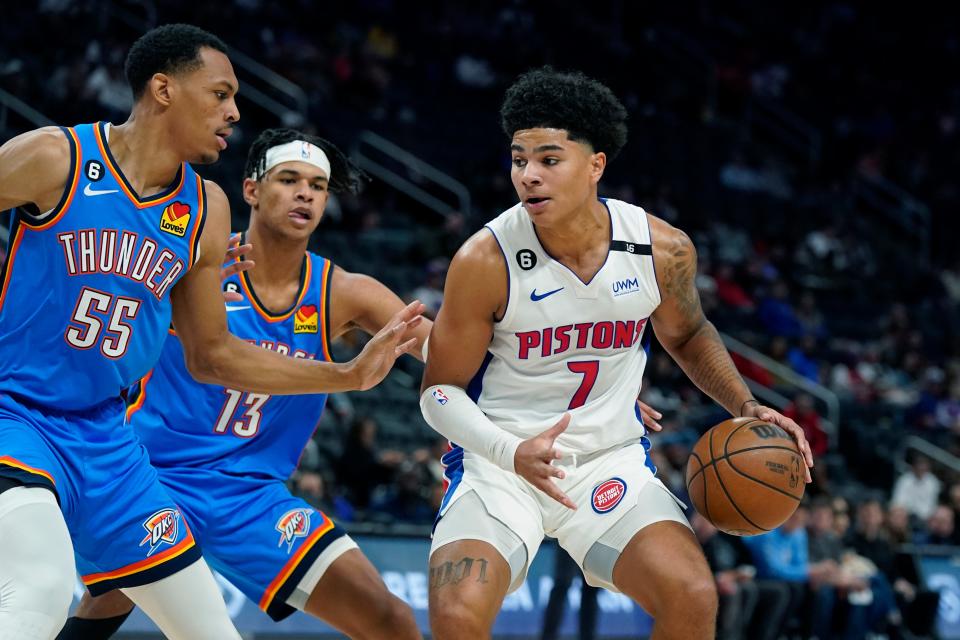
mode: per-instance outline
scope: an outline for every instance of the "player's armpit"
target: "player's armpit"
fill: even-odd
[[[28,132],[15,137],[0,146],[0,211],[33,203],[41,213],[57,207],[63,195],[71,165],[71,145],[61,128],[51,126]]]
[[[336,337],[353,327],[357,327],[373,336],[386,325],[390,318],[407,306],[394,292],[377,280],[367,275],[348,272],[335,266],[331,282],[331,294],[330,315],[331,337]],[[414,357],[423,361],[422,350],[434,323],[425,318],[410,333],[410,337],[416,339],[416,345],[409,353]]]
[[[436,384],[451,384],[465,389],[483,361],[492,336],[495,318],[500,317],[505,309],[507,300],[507,273],[502,254],[492,233],[486,229],[482,229],[464,243],[452,260],[446,278],[443,303],[430,334],[429,343],[430,354],[420,392]]]

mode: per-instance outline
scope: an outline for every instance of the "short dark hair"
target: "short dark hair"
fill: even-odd
[[[541,127],[563,129],[568,132],[570,139],[587,143],[597,152],[604,152],[611,161],[627,142],[627,111],[610,89],[602,83],[579,72],[558,72],[548,66],[524,73],[508,88],[500,112],[502,129],[510,138],[519,130]]]
[[[216,36],[196,26],[185,24],[170,24],[154,28],[143,35],[131,46],[126,58],[124,71],[135,100],[142,96],[151,78],[157,73],[174,74],[196,70],[202,65],[200,58],[200,48],[207,47],[227,54],[227,45]]]
[[[299,140],[303,140],[322,149],[330,162],[332,176],[329,181],[328,188],[333,193],[358,193],[364,182],[369,180],[368,175],[358,167],[333,143],[319,137],[288,128],[274,128],[263,131],[252,143],[248,153],[244,174],[245,178],[261,179],[266,162],[266,152],[276,146]]]

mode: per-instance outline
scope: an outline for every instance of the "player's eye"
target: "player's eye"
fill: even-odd
[[[218,99],[222,100],[226,100],[228,96],[226,92],[222,91],[216,91],[214,92]]]
[[[326,189],[327,185],[325,183],[319,182],[318,183],[314,183],[312,186],[314,190],[322,192],[327,190]]]
[[[518,168],[521,168],[525,166],[527,162],[525,159],[518,157],[514,157],[512,161],[514,166]]]
[[[559,163],[559,158],[553,157],[548,157],[543,160],[543,164],[544,164],[548,166],[553,166]]]

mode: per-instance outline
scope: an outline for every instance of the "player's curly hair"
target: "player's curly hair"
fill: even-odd
[[[200,48],[207,47],[227,54],[227,45],[216,36],[196,26],[185,24],[169,24],[152,29],[139,38],[131,47],[126,58],[124,71],[135,100],[142,96],[151,78],[157,73],[174,74],[193,71],[201,67]]]
[[[266,152],[276,146],[299,140],[308,142],[322,149],[329,159],[332,176],[327,187],[330,191],[336,193],[358,193],[365,182],[369,181],[367,174],[353,163],[335,144],[319,137],[288,128],[275,128],[265,130],[254,140],[249,149],[244,173],[245,177],[255,179],[262,174],[266,164]]]
[[[588,143],[596,152],[604,152],[610,161],[615,158],[627,141],[626,109],[607,86],[579,72],[559,72],[548,66],[523,73],[507,90],[500,111],[502,129],[510,138],[519,130],[541,127],[563,129],[567,131],[571,140]]]

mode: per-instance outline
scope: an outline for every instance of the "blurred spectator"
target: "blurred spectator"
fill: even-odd
[[[816,356],[817,347],[816,338],[811,335],[803,335],[799,344],[792,347],[788,350],[787,359],[793,371],[812,382],[818,383],[820,366]]]
[[[600,589],[587,584],[579,567],[566,551],[558,545],[555,550],[554,561],[553,585],[544,611],[541,640],[556,640],[564,615],[564,611],[568,598],[568,592],[574,579],[578,578],[581,583],[579,612],[578,637],[582,640],[591,640],[595,639],[598,609],[597,598]]]
[[[958,539],[956,534],[953,510],[946,504],[937,505],[927,520],[925,530],[921,531],[916,540],[916,544],[939,545],[958,545]]]
[[[717,630],[717,640],[773,640],[779,637],[790,600],[790,588],[782,582],[774,580],[755,580],[756,571],[748,552],[739,539],[721,533],[699,513],[694,512],[691,518],[691,524],[702,547],[715,578],[719,595]]]
[[[784,408],[783,415],[797,422],[801,427],[815,457],[821,457],[829,451],[829,438],[821,426],[820,417],[815,408],[813,398],[808,394],[802,393],[797,395],[791,403]]]
[[[783,618],[788,625],[804,603],[809,582],[810,568],[807,531],[805,527],[809,516],[808,507],[803,502],[783,525],[769,533],[743,538],[743,542],[750,551],[759,579],[780,581],[790,589],[790,600]]]
[[[892,505],[903,507],[910,515],[924,521],[931,516],[936,508],[941,486],[940,482],[930,470],[930,463],[926,456],[915,453],[912,457],[910,470],[904,473],[896,480],[893,490]]]
[[[393,479],[395,469],[404,459],[403,454],[395,451],[378,451],[376,443],[378,425],[375,420],[369,417],[363,417],[354,421],[346,438],[340,458],[335,462],[335,470],[338,488],[345,492],[346,497],[352,506],[358,509],[369,508],[373,489]]]
[[[802,327],[789,300],[789,290],[787,284],[782,281],[777,281],[771,288],[768,294],[761,299],[758,309],[758,316],[769,335],[790,338],[799,338],[802,334]]]
[[[449,261],[445,258],[435,258],[428,263],[425,270],[425,282],[411,292],[411,297],[419,301],[427,307],[424,316],[435,319],[443,300],[443,289]]]

